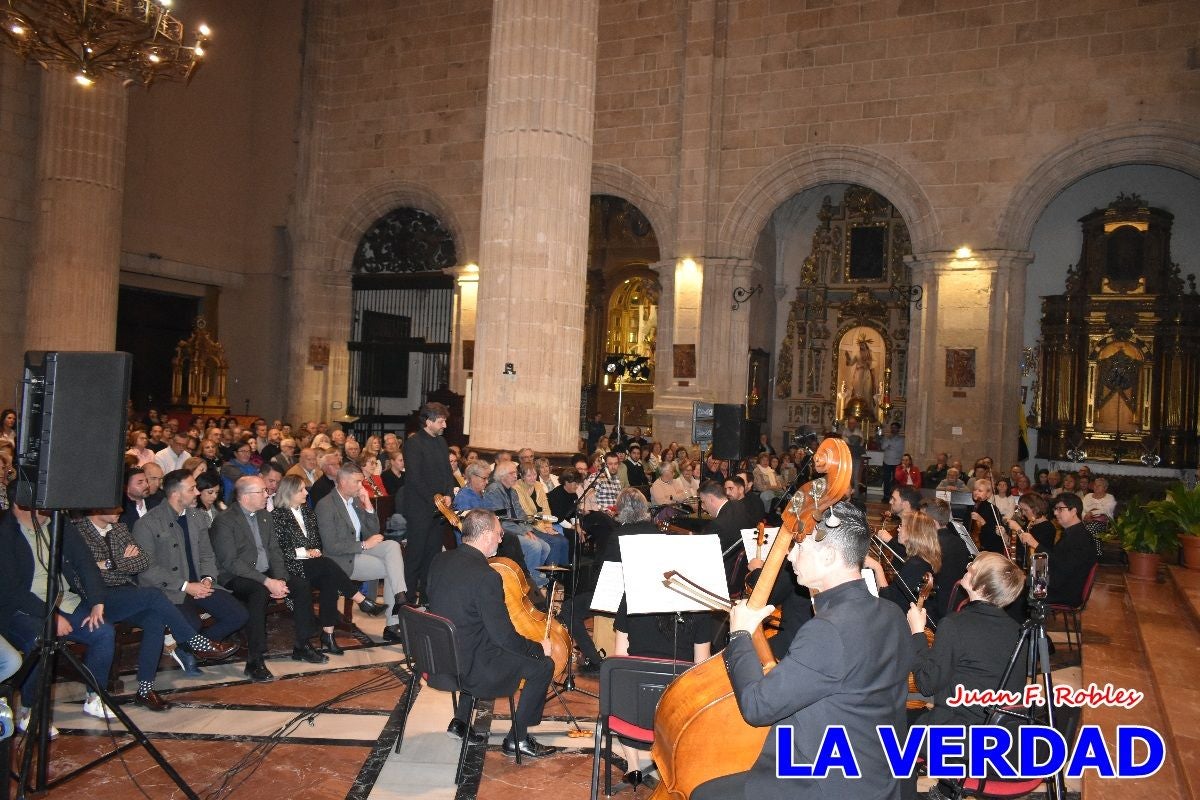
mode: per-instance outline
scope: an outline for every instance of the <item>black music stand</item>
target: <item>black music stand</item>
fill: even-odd
[[[19,772],[17,800],[26,800],[31,792],[41,794],[117,756],[135,745],[140,745],[163,770],[189,800],[199,800],[198,796],[115,701],[95,675],[60,640],[57,634],[56,608],[61,576],[61,562],[64,510],[52,510],[52,520],[49,534],[46,595],[47,614],[43,622],[42,636],[14,679],[14,685],[18,685],[33,668],[40,667],[35,698],[30,710],[28,737]],[[50,782],[48,774],[51,718],[51,692],[56,662],[60,655],[83,677],[84,682],[116,716],[118,722],[134,739]],[[29,785],[34,746],[38,751],[38,766],[33,786]],[[39,537],[45,535],[35,510],[33,514],[34,529]]]

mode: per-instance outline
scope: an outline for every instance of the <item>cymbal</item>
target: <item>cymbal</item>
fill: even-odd
[[[568,572],[570,571],[570,567],[554,565],[546,565],[537,568],[537,571],[545,573],[553,573]]]

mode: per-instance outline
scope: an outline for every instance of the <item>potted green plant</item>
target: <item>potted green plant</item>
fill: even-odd
[[[1148,503],[1147,508],[1152,515],[1176,534],[1183,552],[1184,566],[1193,569],[1200,569],[1200,485],[1190,490],[1181,482],[1171,488],[1164,499]]]
[[[1162,550],[1176,546],[1177,538],[1175,532],[1152,513],[1148,505],[1143,505],[1138,498],[1134,498],[1112,523],[1108,532],[1109,536],[1119,541],[1127,554],[1129,563],[1129,576],[1137,578],[1155,580]]]

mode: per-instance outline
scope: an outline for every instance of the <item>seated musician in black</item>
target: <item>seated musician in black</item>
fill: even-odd
[[[907,609],[915,600],[920,591],[922,580],[926,573],[936,574],[941,566],[941,553],[937,532],[937,525],[933,518],[921,511],[901,513],[896,537],[905,549],[902,564],[893,558],[891,564],[896,574],[896,581],[889,582],[883,567],[875,558],[868,556],[864,564],[874,571],[879,590],[879,596],[895,603],[902,609]],[[936,607],[935,599],[932,607]]]
[[[1098,559],[1092,536],[1082,522],[1083,506],[1081,498],[1076,494],[1065,492],[1054,498],[1053,513],[1064,531],[1049,556],[1049,566],[1051,578],[1047,603],[1077,606],[1083,602],[1083,594],[1088,575]]]
[[[1016,534],[1016,563],[1024,569],[1028,569],[1032,561],[1033,554],[1039,551],[1049,553],[1053,551],[1057,531],[1053,523],[1048,519],[1049,503],[1040,493],[1028,492],[1019,498],[1017,508],[1026,523],[1024,528],[1017,519],[1008,519],[1008,528]]]
[[[471,697],[504,697],[514,692],[523,679],[525,683],[512,715],[512,729],[502,744],[505,754],[541,757],[557,752],[559,748],[543,745],[527,733],[529,727],[540,724],[546,696],[554,672],[549,639],[537,643],[518,634],[507,612],[501,576],[486,562],[495,552],[504,534],[497,517],[490,511],[479,509],[468,512],[461,522],[462,546],[439,554],[433,559],[428,580],[429,612],[450,619],[458,629],[456,642],[464,689],[446,733],[456,738],[470,735],[473,743],[486,741],[486,736],[469,731]]]
[[[712,519],[701,533],[708,534],[716,534],[719,538],[731,593],[740,594],[743,587],[746,573],[745,556],[741,535],[741,529],[753,527],[746,518],[742,504],[731,500],[727,497],[724,485],[715,481],[706,481],[700,486],[699,496],[701,507]]]
[[[912,637],[912,647],[917,656],[912,675],[919,691],[934,701],[933,708],[926,712],[916,712],[915,725],[980,725],[988,721],[984,706],[970,705],[949,706],[946,701],[957,693],[959,686],[968,690],[994,690],[998,688],[1019,638],[1021,625],[1003,609],[1014,604],[1024,588],[1024,574],[1012,561],[998,554],[982,552],[969,566],[962,580],[962,587],[970,601],[962,610],[948,615],[940,622],[935,640],[930,647],[924,634],[926,611],[911,605],[907,617]],[[1004,689],[1018,692],[1025,681],[1026,655],[1020,655]],[[915,776],[908,782],[909,796],[915,796]],[[958,796],[958,792],[953,789],[943,792],[944,796]]]
[[[972,490],[972,496],[976,504],[971,514],[971,521],[980,527],[978,544],[981,551],[995,552],[1005,556],[1008,552],[1005,544],[1007,528],[999,511],[992,502],[993,492],[992,482],[986,478],[976,478]]]
[[[875,729],[883,724],[904,731],[908,675],[914,657],[903,613],[892,604],[869,595],[860,573],[870,538],[864,515],[850,503],[842,500],[789,555],[798,580],[815,592],[815,617],[801,628],[783,659],[766,674],[749,636],[773,610],[770,605],[754,610],[742,601],[733,606],[730,617],[731,639],[725,651],[725,662],[741,714],[750,725],[773,726],[752,768],[703,783],[691,791],[690,800],[743,800],[748,797],[770,800],[805,797],[899,799],[901,785],[892,775]],[[792,726],[792,763],[811,763],[825,736],[828,725],[842,726],[863,775],[851,779],[835,768],[821,780],[784,780],[776,777],[776,725]]]
[[[962,579],[972,559],[971,554],[959,533],[951,524],[951,509],[949,504],[940,499],[923,509],[938,525],[937,535],[941,557],[941,566],[935,573],[935,594],[934,603],[925,605],[932,617],[937,620],[954,610],[950,604],[957,604],[962,595],[955,596],[954,585]]]

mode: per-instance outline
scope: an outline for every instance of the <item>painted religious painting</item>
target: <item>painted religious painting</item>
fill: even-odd
[[[945,386],[953,388],[971,388],[976,386],[975,363],[976,349],[962,349],[946,348],[946,377]]]
[[[882,394],[882,383],[886,357],[883,339],[879,331],[869,326],[857,326],[846,331],[840,339],[837,352],[837,417],[841,419],[850,416],[874,419]]]

